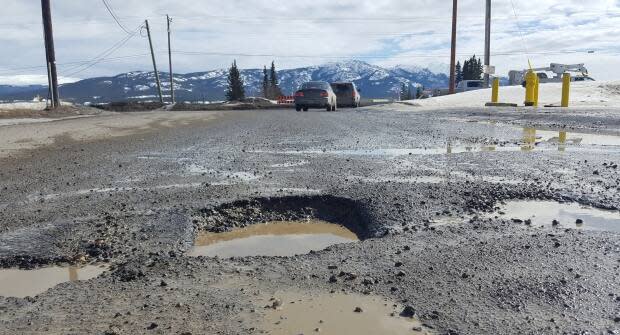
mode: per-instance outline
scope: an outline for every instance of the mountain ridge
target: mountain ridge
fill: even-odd
[[[278,77],[282,91],[286,94],[292,94],[303,82],[317,80],[330,82],[343,81],[354,81],[365,98],[393,98],[397,96],[402,84],[432,88],[447,86],[448,79],[447,75],[413,67],[398,67],[386,68],[360,61],[352,60],[278,71]],[[141,101],[156,100],[157,94],[154,72],[132,71],[113,76],[89,78],[60,86],[60,94],[63,99],[79,103],[97,103],[117,101]],[[223,100],[227,84],[227,69],[214,70],[174,75],[175,94],[178,101]],[[240,71],[245,84],[247,96],[260,96],[263,73],[263,69],[246,69]],[[46,87],[33,90],[14,90],[8,94],[0,89],[0,100],[30,100],[35,94],[46,95]],[[167,96],[170,89],[169,73],[160,72],[163,94]]]

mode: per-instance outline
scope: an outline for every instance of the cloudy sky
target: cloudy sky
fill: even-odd
[[[106,0],[124,27],[119,26],[108,12],[102,0],[52,0],[52,6],[59,73],[63,81],[105,75],[111,75],[134,70],[151,70],[147,39],[141,26],[145,18],[150,20],[160,70],[167,70],[166,13],[172,17],[174,61],[175,72],[193,72],[223,68],[236,58],[241,68],[256,68],[275,60],[280,69],[326,63],[346,59],[357,59],[384,66],[415,65],[437,69],[448,69],[452,0],[331,0],[296,1],[272,0]],[[593,77],[602,80],[620,79],[620,0],[536,0],[493,0],[492,60],[499,74],[506,75],[508,70],[525,68],[529,58],[535,66],[547,66],[550,62],[569,63],[585,63]],[[40,4],[39,0],[2,0],[2,20],[0,24],[0,84],[46,83]],[[459,32],[457,53],[462,60],[472,54],[482,55],[484,44],[484,0],[460,0],[459,5]]]

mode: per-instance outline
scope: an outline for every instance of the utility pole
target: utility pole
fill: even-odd
[[[48,71],[48,82],[52,108],[56,108],[60,106],[60,102],[58,86],[58,82],[53,35],[50,0],[41,0],[44,35],[46,55],[46,60]]]
[[[486,4],[485,35],[485,59],[484,63],[486,70],[484,76],[484,82],[485,88],[489,87],[490,79],[490,52],[491,48],[490,46],[491,40],[490,42],[491,36],[491,0],[486,0]]]
[[[458,7],[457,0],[453,0],[453,5],[452,28],[451,51],[450,75],[449,92],[450,94],[454,94],[456,87],[456,76],[455,72],[456,64],[456,45],[457,23],[457,19]]]
[[[145,26],[147,31],[150,49],[152,57],[153,66],[156,79],[159,98],[160,102],[163,104],[164,102],[162,92],[160,79],[159,74],[157,68],[155,56],[152,41],[148,20],[145,20]]]
[[[175,104],[174,86],[174,82],[172,64],[171,42],[171,32],[170,23],[172,22],[171,18],[167,15],[167,20],[168,42],[169,64],[170,84],[171,103]]]

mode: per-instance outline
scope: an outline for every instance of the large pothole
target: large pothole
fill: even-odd
[[[204,210],[194,221],[198,231],[193,249],[189,252],[190,256],[233,257],[260,256],[290,256],[322,250],[332,245],[354,242],[369,236],[366,213],[359,204],[349,199],[330,196],[317,196],[315,197],[300,197],[266,198],[239,201]]]

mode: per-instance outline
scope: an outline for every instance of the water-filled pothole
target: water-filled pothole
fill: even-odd
[[[555,226],[565,228],[576,228],[620,232],[620,211],[603,210],[581,205],[576,203],[561,203],[553,201],[508,201],[505,205],[501,205],[499,211],[493,214],[502,218],[535,226]]]
[[[71,266],[69,267],[51,267],[32,270],[10,269],[6,269],[0,270],[0,296],[23,298],[29,296],[35,296],[61,283],[92,279],[104,272],[107,268],[103,266],[85,266],[83,267]]]
[[[381,227],[370,225],[370,214],[363,203],[347,198],[325,195],[297,196],[266,198],[259,198],[248,200],[241,200],[209,208],[202,209],[198,215],[194,216],[194,226],[198,232],[194,249],[189,252],[192,256],[200,255],[226,257],[259,256],[288,256],[322,250],[331,245],[351,242],[366,238],[383,236]]]
[[[256,224],[243,228],[221,233],[203,232],[198,234],[189,256],[216,256],[225,258],[234,257],[259,256],[290,256],[308,253],[313,250],[317,251],[336,244],[355,242],[359,239],[354,233],[342,226],[318,220],[308,221],[279,221],[262,224]]]
[[[380,297],[355,295],[356,294],[334,294],[287,292],[279,292],[272,298],[261,302],[265,308],[265,318],[261,328],[268,333],[274,335],[307,334],[319,333],[324,334],[388,335],[415,334],[429,334],[433,333],[428,327],[424,327],[415,316],[415,310],[411,307],[406,308]]]

